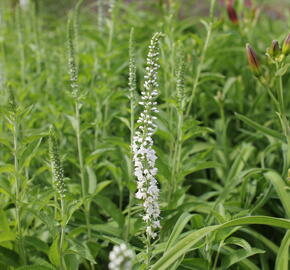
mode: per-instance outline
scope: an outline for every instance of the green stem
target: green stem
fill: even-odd
[[[193,84],[192,92],[190,97],[185,116],[187,117],[190,113],[193,101],[197,91],[197,87],[199,82],[199,80],[204,63],[205,57],[205,55],[207,51],[212,32],[214,16],[214,12],[215,0],[211,0],[210,12],[210,16],[211,20],[209,24],[207,29],[207,33],[206,37],[202,51],[200,58],[199,64],[198,64],[195,78]]]
[[[290,129],[288,120],[286,115],[284,102],[283,93],[283,87],[282,76],[279,76],[278,79],[278,88],[277,92],[279,107],[279,109],[281,124],[283,131],[284,134],[287,140],[287,149],[286,156],[284,161],[283,176],[286,177],[288,169],[289,169],[290,165]],[[280,68],[277,64],[276,68],[277,70]]]
[[[130,101],[130,137],[131,147],[133,143],[133,139],[135,131],[134,127],[135,115],[134,95],[133,90],[131,90]],[[130,194],[129,197],[128,214],[127,218],[128,222],[127,227],[125,238],[128,243],[130,231],[130,220],[132,212],[132,207],[133,199],[134,195],[130,188],[129,191]],[[134,166],[131,165],[131,179],[133,182],[134,176]],[[133,163],[133,153],[131,148],[131,160]]]
[[[150,269],[151,253],[151,241],[150,236],[147,235],[146,238],[146,269],[148,270]]]
[[[223,240],[219,245],[215,258],[213,268],[213,270],[216,270],[216,266],[217,266],[218,259],[222,245],[223,245]]]
[[[60,258],[60,262],[61,270],[66,270],[66,263],[65,265],[63,250],[64,246],[65,228],[65,223],[64,216],[65,218],[64,205],[64,201],[62,197],[61,199],[61,230],[59,246]]]
[[[13,132],[14,152],[14,168],[15,172],[16,190],[15,207],[16,213],[17,233],[19,238],[18,239],[18,247],[21,260],[22,264],[26,264],[26,257],[25,250],[23,244],[23,238],[21,224],[21,218],[20,214],[21,210],[21,200],[20,196],[21,188],[21,183],[19,175],[18,151],[18,125],[17,120],[14,120],[13,125]]]
[[[86,192],[84,174],[84,166],[82,148],[81,138],[80,121],[80,104],[78,100],[76,100],[75,105],[76,125],[76,135],[77,139],[78,155],[80,170],[81,186],[81,190],[84,207],[84,211],[88,236],[88,239],[91,239],[91,233],[89,215],[90,206],[89,205],[86,201]]]

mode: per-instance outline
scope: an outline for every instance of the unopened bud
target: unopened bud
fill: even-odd
[[[290,53],[290,33],[289,33],[284,42],[283,45],[282,49],[282,53],[286,56]]]
[[[271,46],[268,51],[269,55],[274,58],[280,55],[280,49],[279,44],[277,40],[273,40]]]
[[[260,65],[256,54],[252,47],[248,44],[247,43],[246,48],[247,55],[249,66],[250,64],[250,67],[254,73],[258,74],[260,71],[259,67]]]
[[[227,4],[227,11],[229,19],[233,22],[231,23],[238,24],[238,17],[236,11],[233,6],[233,4],[230,0]]]
[[[245,0],[245,5],[247,8],[251,8],[252,6],[252,1],[250,0]]]

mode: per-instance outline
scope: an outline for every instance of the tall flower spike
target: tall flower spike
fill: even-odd
[[[185,66],[184,62],[184,58],[182,55],[181,57],[177,72],[177,80],[176,84],[177,96],[178,104],[179,108],[183,111],[184,109],[185,103],[184,105],[185,97],[185,93],[184,76],[184,70]]]
[[[253,72],[258,75],[260,72],[260,65],[256,54],[252,47],[248,44],[247,43],[246,48],[247,56],[250,67]]]
[[[112,270],[131,270],[132,268],[132,260],[134,259],[134,255],[133,251],[128,248],[123,242],[120,246],[114,246],[113,250],[110,252],[109,257],[110,262],[109,265],[109,269]]]
[[[64,174],[59,155],[59,152],[54,130],[53,131],[52,127],[49,133],[49,152],[50,156],[51,168],[53,176],[53,182],[56,187],[57,191],[62,199],[63,197],[64,199],[66,190],[64,180]]]
[[[114,10],[116,4],[116,0],[109,0],[109,10],[108,10],[110,14],[112,14]]]
[[[98,28],[99,32],[103,32],[104,24],[105,20],[104,13],[104,0],[98,0]]]
[[[129,84],[130,98],[133,102],[135,98],[136,88],[136,64],[134,46],[134,28],[132,28],[130,33],[129,48]]]
[[[157,118],[152,114],[158,112],[156,105],[158,104],[155,100],[158,94],[157,71],[159,67],[158,61],[159,57],[159,47],[158,42],[162,35],[161,33],[155,33],[150,42],[149,51],[147,58],[147,65],[144,85],[144,89],[141,93],[141,97],[142,101],[138,103],[143,106],[143,110],[138,119],[139,126],[133,138],[132,148],[133,152],[133,158],[135,169],[135,175],[137,178],[137,189],[136,198],[142,200],[144,209],[143,219],[146,224],[146,233],[148,237],[153,239],[157,236],[156,229],[160,228],[159,216],[160,212],[158,200],[159,198],[159,189],[157,185],[157,181],[155,177],[157,173],[157,168],[155,167],[156,155],[155,151],[153,148],[153,141],[152,136],[157,126],[154,122]]]
[[[72,95],[75,99],[79,97],[79,93],[78,76],[78,70],[75,57],[75,51],[74,38],[75,40],[74,26],[72,18],[69,18],[68,23],[68,66],[69,70],[70,80],[72,91]]]

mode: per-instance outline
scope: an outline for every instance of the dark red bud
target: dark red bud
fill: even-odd
[[[277,40],[273,40],[271,46],[269,50],[269,55],[273,57],[277,57],[280,53],[280,49],[279,44]]]
[[[238,17],[236,12],[234,8],[232,3],[230,2],[228,2],[227,5],[227,11],[229,19],[233,22],[231,23],[237,24],[238,22]]]
[[[260,65],[256,54],[252,47],[248,44],[247,43],[246,48],[247,56],[249,65],[253,72],[258,74],[259,72],[259,67]]]

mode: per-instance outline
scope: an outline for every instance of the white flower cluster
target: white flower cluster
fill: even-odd
[[[49,139],[49,150],[51,165],[52,172],[54,181],[54,185],[56,186],[57,191],[59,194],[61,198],[65,198],[66,188],[64,180],[64,172],[60,159],[58,147],[54,131],[53,129],[50,130]]]
[[[70,79],[70,83],[72,91],[72,96],[76,99],[79,95],[78,74],[78,69],[75,57],[75,43],[74,45],[75,37],[75,31],[72,19],[69,19],[68,24],[68,64]]]
[[[153,123],[157,118],[151,114],[158,112],[155,99],[158,94],[157,71],[159,67],[158,61],[159,57],[159,49],[158,42],[162,34],[157,32],[152,38],[149,48],[144,86],[144,91],[141,92],[141,97],[142,101],[138,103],[144,107],[143,111],[140,115],[138,121],[139,127],[134,136],[132,145],[134,166],[135,166],[135,175],[137,178],[137,189],[136,198],[137,198],[143,201],[144,212],[143,219],[146,223],[146,233],[148,237],[153,239],[157,236],[156,229],[160,228],[160,224],[159,220],[160,212],[158,201],[159,195],[159,190],[155,176],[157,173],[157,168],[155,168],[156,154],[152,147],[153,145],[153,141],[152,136],[157,126]]]
[[[29,8],[29,3],[30,5],[29,0],[20,0],[19,3],[19,4],[21,8],[21,9],[26,10]]]
[[[109,257],[110,260],[109,267],[110,270],[131,270],[132,268],[132,261],[134,257],[134,255],[133,251],[128,248],[123,242],[120,246],[114,246],[113,250],[110,252]]]

